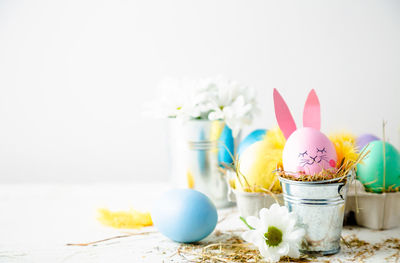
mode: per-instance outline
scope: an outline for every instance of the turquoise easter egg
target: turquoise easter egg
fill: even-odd
[[[394,146],[387,142],[383,143],[383,141],[373,141],[367,146],[367,150],[371,150],[369,154],[363,161],[363,162],[357,165],[357,178],[362,182],[368,192],[369,191],[379,193],[385,190],[393,189],[400,186],[400,155]],[[384,163],[386,174],[384,181]],[[383,150],[385,144],[385,155],[383,154],[384,148]]]
[[[253,131],[244,138],[240,143],[238,147],[238,154],[240,157],[240,154],[244,151],[251,145],[258,141],[260,141],[264,138],[267,131],[266,129],[258,129]]]
[[[233,161],[232,157],[234,154],[234,139],[232,134],[232,130],[226,125],[225,125],[221,133],[218,144],[218,160],[220,164],[222,163],[231,164]]]
[[[175,189],[166,192],[156,201],[152,210],[151,214],[154,225],[162,234],[174,241],[184,243],[190,243],[199,241],[211,234],[217,224],[218,218],[216,207],[207,196],[195,190],[187,189]]]

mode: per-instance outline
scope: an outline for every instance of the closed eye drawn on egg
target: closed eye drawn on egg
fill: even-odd
[[[325,147],[322,149],[321,150],[317,147],[316,146],[317,152],[318,154],[318,152],[322,153],[326,153],[326,151]]]
[[[307,155],[307,151],[306,151],[302,153],[299,153],[298,157],[305,157],[303,156]]]

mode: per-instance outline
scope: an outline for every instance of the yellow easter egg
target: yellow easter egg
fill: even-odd
[[[274,172],[281,161],[281,156],[266,146],[265,141],[258,141],[251,145],[240,155],[238,167],[239,175],[235,183],[238,190],[247,191],[263,192],[266,189],[275,192],[281,192],[281,187],[278,179]]]

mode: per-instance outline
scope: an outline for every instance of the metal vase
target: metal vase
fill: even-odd
[[[305,229],[306,233],[300,248],[301,253],[312,254],[328,255],[340,252],[340,244],[341,234],[345,209],[345,203],[350,177],[346,180],[339,182],[338,179],[321,181],[305,182],[290,180],[279,177],[282,188],[285,205],[291,212],[295,212],[298,217],[300,225]]]
[[[240,215],[245,218],[249,216],[259,216],[259,211],[263,208],[268,208],[277,201],[270,195],[263,193],[253,193],[240,191],[232,189],[228,196],[229,200],[236,202]],[[279,205],[283,205],[282,195],[277,193],[276,197],[278,201]]]
[[[219,208],[233,205],[233,203],[228,201],[227,197],[228,191],[228,186],[225,177],[223,166],[219,163],[218,156],[221,132],[225,125],[224,121],[194,120],[184,121],[170,118],[168,125],[169,141],[170,175],[173,183],[176,187],[187,188],[192,188],[206,194],[214,203]]]

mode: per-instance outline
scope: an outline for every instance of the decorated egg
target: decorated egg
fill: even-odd
[[[364,148],[367,144],[373,141],[380,140],[378,137],[372,134],[364,134],[360,136],[356,139],[356,141],[357,149],[360,150]]]
[[[155,204],[151,214],[154,224],[162,234],[174,241],[184,243],[190,243],[200,241],[209,235],[215,228],[218,218],[216,207],[207,196],[195,190],[187,189],[176,189],[165,192]]]
[[[387,142],[379,141],[377,140],[370,143],[367,147],[370,152],[361,163],[357,165],[357,177],[364,185],[368,191],[379,193],[386,189],[386,190],[393,189],[400,186],[400,157],[399,153],[394,146]],[[384,157],[383,150],[385,144],[385,159]],[[385,165],[385,183],[384,180],[384,163]]]
[[[307,127],[296,130],[292,133],[288,139],[285,145],[282,156],[283,166],[286,172],[298,174],[300,172],[310,175],[318,174],[323,169],[335,169],[337,160],[337,155],[333,144],[328,137],[316,129]]]
[[[240,156],[241,153],[251,145],[258,141],[260,141],[265,137],[267,130],[265,129],[258,129],[253,131],[244,138],[239,145],[238,150],[238,155]]]
[[[277,168],[277,164],[279,163],[281,156],[275,152],[269,152],[270,149],[266,147],[264,141],[257,141],[246,148],[239,157],[239,167],[241,175],[245,177],[247,182],[251,187],[255,187],[255,191],[262,191],[261,187],[265,189],[271,189],[275,191],[280,191],[281,189],[279,182],[279,180],[277,180],[273,171]],[[243,190],[242,184],[245,184],[244,179],[240,178],[236,178],[236,182],[235,185],[238,190]],[[271,188],[270,188],[271,184],[275,184]],[[244,185],[245,187],[248,185]]]
[[[222,131],[219,139],[218,148],[218,160],[220,164],[222,163],[231,164],[233,161],[232,157],[234,154],[234,139],[232,135],[232,131],[226,124]]]

